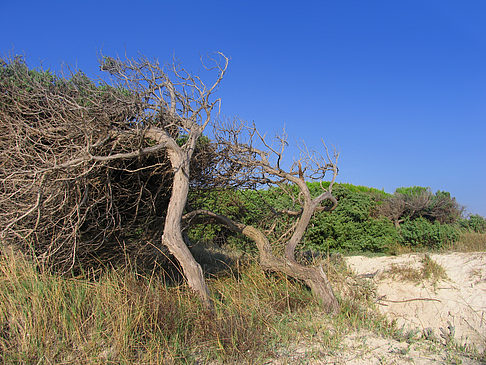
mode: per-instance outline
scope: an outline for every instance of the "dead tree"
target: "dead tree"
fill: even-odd
[[[212,303],[201,266],[195,260],[184,241],[182,236],[181,221],[186,204],[189,191],[190,175],[190,164],[198,140],[212,118],[212,111],[219,101],[210,99],[213,93],[222,80],[228,65],[228,59],[223,54],[219,53],[223,63],[214,60],[213,66],[217,72],[217,80],[208,88],[199,77],[191,75],[183,69],[175,67],[172,70],[178,82],[172,82],[158,65],[144,62],[138,63],[134,62],[122,63],[116,61],[109,65],[111,74],[116,76],[121,82],[132,90],[140,88],[146,101],[145,108],[155,115],[168,114],[167,121],[164,126],[148,125],[144,130],[144,137],[154,140],[157,145],[162,146],[166,149],[173,170],[171,195],[166,214],[162,243],[166,245],[181,265],[190,287],[198,293],[207,307],[211,309]],[[179,147],[177,137],[185,136],[185,142]]]
[[[287,215],[295,218],[294,224],[275,241],[283,243],[284,249],[282,255],[277,254],[275,245],[269,240],[270,232],[237,222],[216,212],[200,209],[188,213],[183,217],[187,224],[205,219],[215,221],[224,225],[231,230],[242,234],[255,242],[258,248],[261,267],[266,270],[282,272],[307,284],[329,313],[337,313],[339,306],[327,277],[322,266],[304,266],[295,260],[295,250],[303,237],[314,213],[323,210],[333,210],[337,205],[337,201],[332,194],[332,189],[338,173],[337,162],[338,154],[334,153],[332,158],[324,144],[326,158],[303,148],[301,157],[286,171],[281,165],[287,141],[286,136],[278,137],[278,147],[271,146],[264,136],[260,134],[254,125],[250,126],[243,123],[237,123],[232,125],[218,126],[215,134],[220,162],[217,172],[221,181],[226,181],[228,185],[261,187],[265,186],[279,186],[283,193],[294,196],[290,189],[296,186],[298,190],[296,205],[299,209],[282,211],[272,210],[274,215]],[[313,197],[305,180],[315,180],[322,181],[327,172],[331,173],[330,182],[326,188],[321,184],[322,192]]]
[[[0,133],[0,174],[1,180],[0,203],[1,243],[15,242],[45,262],[56,255],[61,254],[63,265],[67,270],[73,265],[82,248],[85,252],[100,244],[114,226],[119,224],[124,213],[121,201],[126,198],[132,216],[138,215],[147,186],[139,183],[139,171],[149,171],[160,178],[160,188],[148,193],[147,203],[164,189],[170,191],[161,241],[177,259],[181,265],[190,287],[197,292],[208,307],[212,305],[202,271],[183,241],[181,231],[181,219],[186,203],[190,180],[190,166],[198,140],[211,119],[219,100],[212,97],[225,75],[229,59],[219,52],[206,69],[216,74],[215,81],[207,85],[200,77],[193,75],[177,64],[164,67],[159,62],[141,58],[136,60],[102,57],[101,70],[111,74],[112,82],[96,85],[80,73],[74,74],[69,81],[43,72],[32,74],[22,60],[2,61],[0,72]],[[127,186],[119,196],[113,172],[127,171],[134,177],[134,190]],[[167,180],[172,182],[167,189]]]
[[[404,222],[405,219],[404,214],[406,211],[407,205],[403,194],[395,194],[390,197],[384,200],[381,204],[377,206],[376,211],[377,215],[386,217],[392,221],[397,229],[400,229],[400,224]]]
[[[213,113],[219,102],[213,95],[225,75],[229,59],[219,53],[208,69],[216,73],[216,80],[207,86],[201,79],[175,64],[165,68],[157,62],[145,59],[123,60],[107,57],[102,58],[101,68],[113,77],[112,83],[95,84],[81,73],[76,73],[68,80],[45,73],[31,73],[22,61],[2,62],[0,70],[0,221],[2,229],[1,245],[15,243],[48,265],[55,256],[65,270],[69,270],[80,255],[88,255],[116,231],[126,229],[127,217],[131,220],[153,216],[157,199],[166,192],[167,205],[163,215],[163,230],[161,241],[180,263],[190,287],[198,293],[207,307],[211,308],[212,304],[201,267],[194,259],[183,239],[181,223],[191,182],[191,165],[198,141],[213,117]],[[330,312],[336,312],[338,305],[322,267],[306,267],[295,261],[295,249],[302,239],[313,213],[321,209],[333,209],[337,203],[331,192],[337,173],[336,156],[324,159],[304,149],[303,157],[286,171],[281,165],[287,139],[281,138],[278,150],[272,147],[254,126],[233,125],[218,130],[213,144],[214,170],[206,180],[207,186],[226,184],[251,187],[276,184],[286,191],[290,185],[298,186],[297,210],[275,211],[296,218],[295,222],[277,241],[284,242],[284,254],[280,257],[275,250],[275,242],[257,228],[244,225],[212,212],[195,211],[185,214],[186,223],[194,217],[210,217],[255,241],[260,252],[260,261],[264,269],[283,272],[306,283]],[[322,180],[327,172],[333,173],[330,183],[318,196],[311,196],[305,179]],[[155,188],[149,188],[147,181],[154,181]]]

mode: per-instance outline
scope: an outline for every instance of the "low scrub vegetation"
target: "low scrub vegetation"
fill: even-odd
[[[340,204],[331,212],[315,212],[303,240],[304,250],[314,250],[322,253],[331,252],[354,253],[366,252],[383,253],[395,253],[415,251],[451,249],[455,247],[472,250],[484,250],[484,245],[480,244],[486,231],[486,219],[478,215],[461,218],[462,210],[450,193],[440,191],[433,195],[428,188],[421,187],[399,188],[393,195],[371,188],[349,184],[337,184],[334,188],[334,194]],[[299,209],[296,189],[288,189],[294,193],[294,197],[284,194],[280,188],[259,191],[234,191],[230,190],[211,192],[198,202],[200,206],[243,221],[247,224],[256,225],[265,229],[273,226],[281,235],[288,227],[288,219],[267,208],[274,205],[280,209]],[[228,244],[252,252],[252,243],[219,226],[213,225],[199,225],[189,232],[193,240],[198,241]],[[318,183],[308,183],[311,192],[317,193]]]
[[[462,252],[482,252],[486,251],[486,233],[481,233],[473,232],[466,230],[461,233],[458,240],[450,245],[446,245],[445,248],[447,250],[452,250]]]

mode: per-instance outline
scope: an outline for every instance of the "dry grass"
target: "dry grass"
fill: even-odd
[[[301,339],[315,339],[317,335],[320,342],[332,352],[338,349],[345,334],[358,329],[365,328],[388,334],[393,332],[393,326],[369,309],[368,304],[372,302],[373,289],[351,277],[342,259],[331,262],[327,269],[341,296],[342,309],[338,316],[331,318],[325,315],[307,288],[283,275],[268,274],[252,263],[236,264],[209,281],[216,307],[215,313],[207,313],[186,286],[172,286],[164,283],[162,277],[154,275],[145,278],[128,270],[113,270],[100,277],[62,277],[41,272],[19,255],[0,254],[0,363],[61,363],[65,364],[134,363],[152,364],[225,362],[259,363],[275,356],[280,350]]]
[[[163,284],[159,277],[139,277],[130,272],[112,271],[96,281],[85,278],[65,278],[39,273],[26,261],[4,256],[0,258],[0,363],[174,363],[192,361],[196,356],[206,359],[252,359],[266,354],[267,338],[272,335],[268,320],[287,310],[313,302],[300,287],[288,284],[281,297],[270,295],[275,289],[265,289],[261,279],[250,281],[248,277],[227,279],[233,283],[215,290],[220,294],[216,314],[206,312],[190,292],[184,287],[171,287]],[[253,297],[263,297],[258,304],[245,306],[240,297],[251,295],[242,291],[253,292]],[[275,286],[284,286],[283,282],[274,282]]]
[[[100,277],[62,277],[40,272],[22,256],[0,255],[0,363],[120,364],[231,363],[262,363],[286,354],[292,359],[288,349],[319,345],[320,356],[343,351],[343,340],[347,335],[364,330],[386,337],[404,340],[407,335],[372,308],[377,295],[371,281],[353,276],[342,258],[337,256],[328,261],[325,267],[340,299],[341,312],[332,319],[323,312],[307,288],[283,275],[266,274],[255,263],[235,264],[209,281],[216,307],[215,313],[207,313],[187,287],[164,284],[162,276],[140,276],[129,270],[113,270]],[[436,276],[441,270],[424,258],[422,275]]]
[[[163,278],[158,276],[142,277],[130,271],[112,270],[101,277],[62,277],[40,272],[21,256],[0,255],[0,363],[61,363],[65,364],[132,363],[156,364],[205,362],[261,362],[299,334],[317,330],[314,325],[303,325],[317,317],[330,319],[324,315],[308,289],[282,275],[266,274],[255,264],[238,265],[209,281],[216,305],[215,313],[207,313],[186,286],[171,286],[163,283]],[[337,335],[328,332],[329,343],[338,346]]]
[[[469,232],[465,232],[461,234],[461,235],[458,241],[446,247],[446,249],[450,251],[465,252],[482,252],[486,251],[486,233]]]
[[[444,268],[439,264],[435,261],[431,259],[429,255],[426,254],[421,262],[423,266],[421,271],[424,280],[430,280],[435,283],[441,280],[447,280],[448,277]]]
[[[392,264],[388,270],[384,271],[382,275],[385,277],[390,277],[394,279],[402,280],[407,281],[418,282],[422,281],[422,276],[420,268],[415,268],[409,265]]]

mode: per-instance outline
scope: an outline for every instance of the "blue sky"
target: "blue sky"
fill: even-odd
[[[95,77],[99,76],[97,62],[99,54],[136,56],[138,52],[168,62],[174,55],[190,69],[199,71],[199,56],[220,50],[231,58],[229,72],[218,93],[222,101],[222,115],[254,121],[261,130],[271,135],[285,127],[292,143],[304,140],[309,147],[319,148],[321,138],[341,151],[339,181],[375,187],[390,192],[401,186],[420,185],[451,192],[468,212],[486,215],[486,1],[409,0],[405,1],[211,1],[110,1],[20,1],[0,0],[0,48],[3,55],[11,53],[25,54],[29,65],[60,70],[63,64],[76,67]]]

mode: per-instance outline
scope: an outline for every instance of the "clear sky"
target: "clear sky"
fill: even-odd
[[[449,191],[471,213],[486,214],[486,0],[330,1],[246,1],[229,0],[184,1],[142,0],[26,1],[0,0],[0,52],[4,55],[13,53],[25,55],[30,65],[60,70],[63,64],[74,66],[94,77],[99,76],[97,64],[99,54],[136,56],[138,52],[169,62],[174,55],[190,69],[199,70],[199,56],[220,50],[231,58],[229,72],[219,91],[223,115],[254,121],[261,130],[272,135],[285,125],[291,142],[305,141],[309,147],[319,148],[321,138],[341,151],[339,181],[370,186],[392,192],[398,187],[418,185]]]

